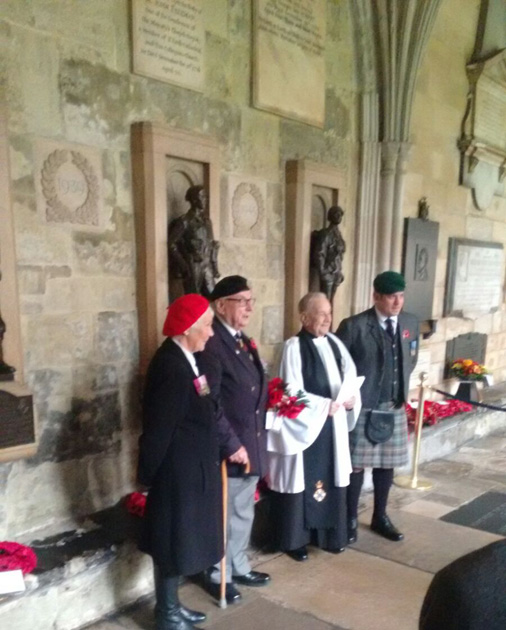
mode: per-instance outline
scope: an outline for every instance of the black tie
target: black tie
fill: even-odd
[[[242,335],[239,331],[235,334],[235,338],[239,348],[242,350],[243,350],[245,345],[243,339],[242,340]]]
[[[395,339],[394,336],[394,331],[393,322],[391,318],[387,318],[385,324],[386,322],[386,331],[393,343]]]

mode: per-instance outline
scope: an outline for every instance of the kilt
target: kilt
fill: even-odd
[[[362,409],[355,428],[349,435],[351,460],[353,468],[362,468],[366,467],[379,468],[391,468],[403,466],[408,463],[408,441],[407,420],[404,406],[393,410],[395,414],[393,435],[389,440],[380,444],[374,445],[365,437],[365,419],[367,410]],[[379,403],[378,410],[392,410],[392,403]]]

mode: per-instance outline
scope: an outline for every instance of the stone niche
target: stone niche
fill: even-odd
[[[169,268],[167,248],[167,233],[169,222],[188,208],[183,196],[189,186],[199,183],[203,184],[209,196],[209,216],[213,225],[215,238],[219,241],[220,187],[220,153],[217,141],[207,136],[179,130],[146,122],[133,124],[131,137],[134,203],[135,207],[137,244],[137,291],[139,334],[140,373],[144,374],[151,358],[163,339],[162,330],[171,291],[169,284]]]
[[[286,227],[285,260],[286,279],[285,292],[285,338],[294,335],[300,328],[298,309],[298,302],[310,289],[310,246],[312,230],[325,227],[327,210],[332,205],[341,205],[345,211],[341,232],[348,246],[344,261],[353,259],[351,236],[346,230],[347,199],[345,177],[339,170],[333,167],[304,160],[293,160],[286,163]],[[334,327],[341,319],[349,314],[348,305],[341,303],[340,296],[342,285],[337,289],[333,306],[333,317]]]
[[[4,106],[0,104],[0,266],[2,277],[0,284],[0,310],[6,327],[3,340],[0,340],[4,362],[17,370],[12,374],[3,375],[0,381],[0,423],[2,428],[0,436],[0,461],[6,461],[34,455],[37,450],[37,437],[33,402],[31,393],[24,383],[23,353],[22,349],[16,267],[16,255],[12,213],[11,208],[9,162],[6,111]]]

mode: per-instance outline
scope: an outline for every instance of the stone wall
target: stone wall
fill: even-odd
[[[503,305],[498,312],[473,319],[443,318],[443,310],[449,238],[456,237],[501,242],[506,248],[506,199],[496,196],[488,210],[478,211],[473,204],[471,190],[458,185],[460,157],[457,146],[466,105],[468,86],[465,68],[473,53],[480,2],[476,0],[462,3],[458,0],[445,0],[440,7],[419,74],[413,109],[412,124],[412,150],[406,178],[404,206],[405,216],[417,216],[417,202],[423,196],[427,196],[430,207],[430,219],[440,222],[440,227],[433,316],[439,320],[437,332],[424,346],[430,350],[432,364],[430,382],[441,382],[443,378],[446,341],[460,334],[470,332],[486,333],[488,337],[486,363],[498,383],[506,379],[506,312]]]
[[[63,0],[59,2],[4,0],[0,5],[0,79],[5,90],[9,123],[11,178],[26,379],[33,392],[39,421],[40,447],[36,458],[0,465],[0,539],[29,539],[36,528],[61,525],[65,521],[113,503],[133,487],[139,418],[137,374],[138,343],[135,289],[135,240],[130,167],[130,124],[135,121],[150,121],[210,135],[219,141],[222,154],[220,268],[222,275],[240,273],[251,279],[258,300],[250,331],[261,343],[263,357],[274,362],[282,340],[284,280],[284,161],[303,158],[336,166],[347,176],[349,208],[342,230],[351,246],[356,173],[356,123],[352,44],[347,2],[327,1],[326,88],[326,119],[323,131],[251,108],[251,4],[245,0],[216,0],[205,2],[206,56],[206,85],[203,95],[131,73],[128,0]],[[41,208],[36,166],[40,142],[55,142],[94,150],[99,159],[102,203],[97,225],[48,220]],[[264,238],[248,238],[233,229],[231,203],[234,186],[243,181],[257,183],[266,195]],[[352,247],[345,262],[343,296],[351,295]]]

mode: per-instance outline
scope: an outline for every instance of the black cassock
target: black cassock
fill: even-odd
[[[272,492],[272,508],[276,545],[283,551],[295,549],[311,543],[328,550],[340,549],[347,545],[346,487],[335,487],[333,432],[332,417],[329,416],[316,440],[303,453],[305,491],[295,494]],[[314,336],[302,329],[298,334],[300,346],[303,382],[306,392],[328,398],[332,397],[328,376],[323,362],[313,342]],[[341,355],[338,347],[329,337],[328,339],[342,379]],[[320,482],[323,482],[323,495]]]

